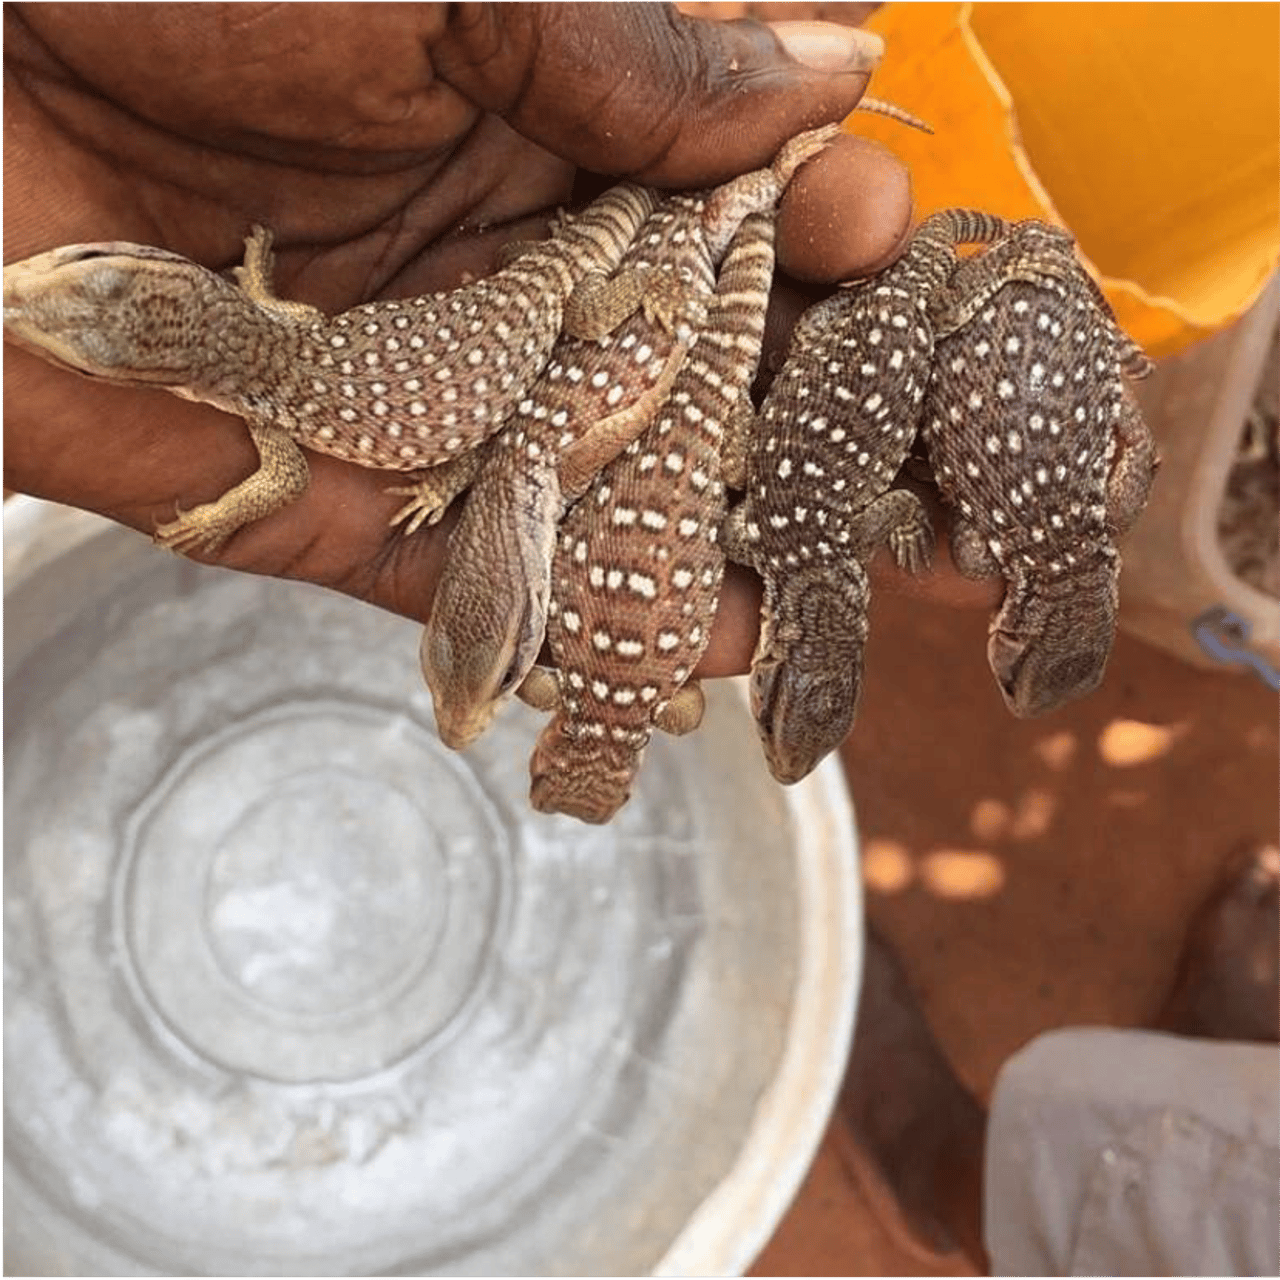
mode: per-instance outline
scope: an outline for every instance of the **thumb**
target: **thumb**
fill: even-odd
[[[752,21],[717,22],[685,17],[669,5],[648,3],[560,4],[473,3],[451,6],[448,25],[429,50],[435,73],[478,107],[503,117],[516,131],[582,168],[670,186],[707,185],[768,164],[784,141],[806,128],[841,119],[857,104],[884,49],[878,35],[831,23],[781,23],[771,27]]]

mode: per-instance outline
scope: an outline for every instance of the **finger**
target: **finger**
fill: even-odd
[[[706,185],[768,164],[784,141],[804,129],[843,118],[856,105],[883,50],[878,36],[854,28],[822,23],[785,23],[773,28],[752,21],[716,22],[684,17],[670,6],[653,4],[457,4],[443,35],[430,48],[435,74],[481,108],[499,114],[524,135],[586,169],[635,177],[666,186]]]
[[[903,163],[874,141],[846,134],[798,171],[782,200],[776,228],[779,267],[799,281],[827,284],[849,281],[880,271],[898,256],[910,232],[912,200],[909,174]]]

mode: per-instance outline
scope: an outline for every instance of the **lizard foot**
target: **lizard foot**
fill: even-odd
[[[211,556],[223,546],[230,536],[247,522],[234,517],[229,518],[217,509],[218,503],[202,505],[185,512],[176,507],[176,520],[158,523],[152,538],[156,543],[184,556],[198,551]]]
[[[555,672],[546,667],[534,666],[516,691],[517,697],[531,707],[539,711],[552,712],[556,711],[560,705],[559,685]]]
[[[931,522],[923,504],[917,495],[907,489],[891,489],[871,502],[855,519],[851,526],[853,552],[865,563],[880,545],[887,543],[900,567],[915,573],[927,568],[931,561],[933,534]]]
[[[932,529],[927,525],[910,524],[896,528],[889,534],[888,543],[898,565],[914,574],[918,574],[928,569],[932,559],[933,542]]]
[[[435,525],[442,518],[451,502],[452,496],[442,497],[436,487],[429,482],[424,482],[420,485],[388,488],[385,492],[398,496],[405,496],[410,499],[387,522],[392,526],[404,524],[402,531],[405,536],[411,535],[424,525],[428,527]]]
[[[472,484],[481,470],[488,449],[482,447],[431,468],[412,484],[388,488],[387,493],[410,498],[388,521],[391,526],[404,523],[403,533],[407,537],[424,525],[429,527],[439,522],[452,502]]]
[[[699,682],[691,682],[681,688],[654,713],[654,724],[666,734],[678,736],[693,732],[700,724],[705,710],[705,698]]]
[[[689,341],[705,327],[708,315],[707,300],[687,284],[668,272],[651,272],[645,279],[645,289],[640,301],[640,306],[647,321],[661,328],[665,333],[683,341]]]
[[[696,291],[670,273],[657,268],[636,266],[622,269],[609,278],[594,272],[580,280],[564,306],[563,332],[575,338],[597,340],[612,332],[638,309],[642,311],[646,320],[674,336],[689,342],[705,323],[707,314],[706,302]]]

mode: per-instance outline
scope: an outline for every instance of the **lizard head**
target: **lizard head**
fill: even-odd
[[[63,368],[111,382],[171,387],[187,385],[205,358],[211,311],[222,296],[234,297],[235,286],[187,259],[164,250],[121,242],[66,246],[4,267],[4,324],[6,337]]]
[[[767,583],[760,638],[750,676],[751,704],[771,773],[783,785],[799,781],[844,740],[853,726],[861,688],[862,661],[867,629],[868,582],[862,565],[852,558],[847,564],[815,566]]]
[[[1114,553],[1081,572],[1052,579],[1033,588],[1023,581],[1011,581],[1004,602],[992,623],[988,644],[989,663],[1009,711],[1021,718],[1037,716],[1094,691],[1102,681],[1114,637],[1118,602],[1118,558]]]
[[[419,649],[422,671],[433,698],[438,730],[445,744],[458,751],[474,742],[532,669],[544,640],[560,494],[548,478],[509,469],[499,460],[473,487],[449,544],[449,557]]]
[[[496,615],[477,607],[477,601],[460,586],[453,590],[448,574],[437,591],[437,599],[420,644],[420,664],[433,699],[439,737],[452,749],[461,751],[479,738],[534,665],[543,639],[545,608],[530,596],[499,598],[496,593],[484,599],[500,607]]]

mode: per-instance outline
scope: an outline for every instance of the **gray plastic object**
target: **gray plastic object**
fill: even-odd
[[[685,740],[655,739],[632,802],[603,829],[531,812],[526,763],[541,718],[517,704],[464,756],[442,748],[418,670],[416,625],[322,589],[199,567],[95,517],[18,497],[5,510],[5,1267],[12,1274],[736,1274],[747,1268],[785,1211],[812,1159],[844,1069],[860,973],[861,908],[850,803],[835,760],[789,791],[770,782],[738,684],[712,681],[705,728]]]
[[[1198,665],[1232,668],[1258,675],[1275,688],[1280,673],[1280,603],[1241,578],[1230,567],[1219,542],[1218,517],[1229,473],[1238,453],[1243,427],[1257,392],[1280,306],[1280,279],[1276,277],[1246,315],[1229,328],[1166,361],[1135,389],[1163,457],[1148,507],[1122,545],[1121,625],[1128,631]]]

